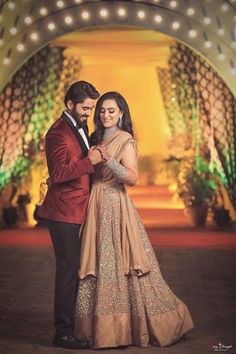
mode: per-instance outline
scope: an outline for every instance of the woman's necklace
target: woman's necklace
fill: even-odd
[[[105,140],[111,135],[118,130],[120,129],[115,125],[116,126],[113,126],[109,128],[105,128],[104,134],[103,136],[103,140]]]

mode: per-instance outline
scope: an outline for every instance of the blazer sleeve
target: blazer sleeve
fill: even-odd
[[[46,137],[46,143],[45,147],[48,167],[49,175],[51,179],[52,183],[59,183],[69,181],[80,177],[89,174],[94,173],[94,168],[88,157],[80,158],[75,157],[68,161],[67,154],[68,148],[68,144],[62,136],[55,136],[51,134]]]

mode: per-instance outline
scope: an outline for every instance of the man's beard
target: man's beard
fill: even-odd
[[[83,118],[88,118],[88,115],[84,114],[85,115],[80,115],[76,110],[74,107],[71,111],[71,115],[76,121],[79,126],[83,128],[83,127],[87,126],[87,119],[83,120]]]

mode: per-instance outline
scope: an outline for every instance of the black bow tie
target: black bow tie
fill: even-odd
[[[78,131],[82,128],[78,125],[75,125],[75,127],[77,130]]]
[[[80,129],[83,128],[80,123],[76,122],[76,125],[75,126],[78,131]]]

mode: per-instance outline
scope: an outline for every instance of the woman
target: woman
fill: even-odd
[[[163,279],[153,250],[143,225],[136,210],[125,189],[125,185],[135,185],[138,177],[136,144],[134,139],[129,109],[125,99],[117,92],[108,92],[99,98],[96,106],[94,119],[95,131],[92,135],[92,140],[100,151],[104,160],[103,164],[97,165],[92,187],[86,221],[83,226],[81,233],[81,253],[79,273],[80,281],[77,300],[75,327],[75,335],[79,338],[88,339],[94,348],[114,347],[132,345],[143,347],[150,345],[167,346],[177,341],[188,331],[193,327],[193,322],[186,306],[170,289]]]

